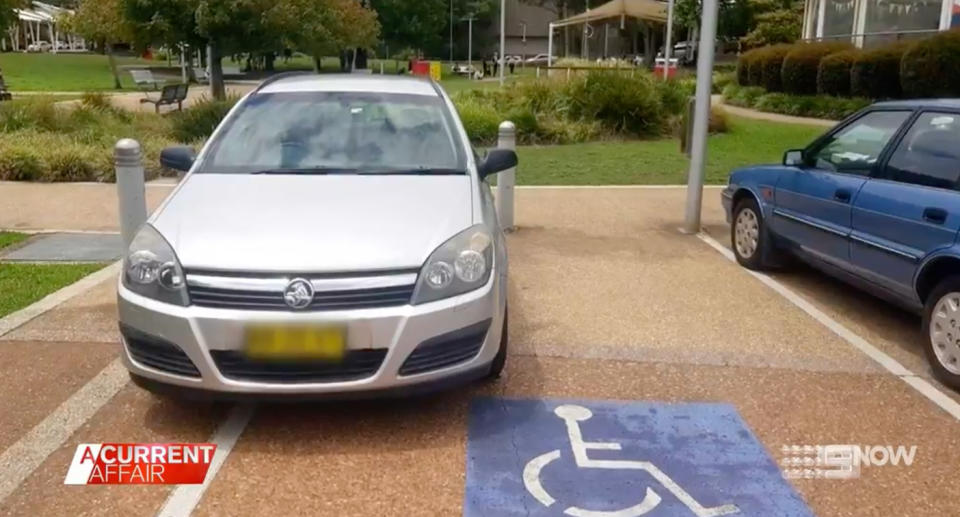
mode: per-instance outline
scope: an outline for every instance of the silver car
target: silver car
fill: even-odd
[[[434,81],[408,77],[295,75],[271,78],[237,103],[197,155],[188,147],[165,148],[160,159],[165,166],[188,172],[177,188],[138,232],[126,255],[118,291],[119,319],[126,365],[136,383],[151,390],[244,396],[407,393],[499,374],[504,368],[507,346],[507,255],[487,176],[517,165],[514,151],[494,148],[481,160],[473,150],[451,100]]]

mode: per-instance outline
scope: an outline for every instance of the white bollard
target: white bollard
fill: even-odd
[[[135,140],[126,138],[118,141],[115,146],[116,179],[119,207],[120,228],[124,246],[124,254],[129,246],[141,225],[145,222],[147,217],[145,196],[144,173],[140,144]]]
[[[508,232],[514,230],[514,191],[516,167],[500,172],[497,176],[497,187],[496,204],[499,221],[503,231]],[[498,148],[516,150],[516,127],[511,121],[504,121],[499,125],[498,142]]]

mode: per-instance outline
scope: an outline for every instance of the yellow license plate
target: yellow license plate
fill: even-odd
[[[342,359],[346,349],[346,329],[335,327],[297,326],[283,325],[257,325],[246,328],[246,355],[252,359],[281,361],[288,360],[329,360],[333,361]]]

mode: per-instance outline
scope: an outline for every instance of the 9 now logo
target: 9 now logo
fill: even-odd
[[[859,478],[863,467],[901,466],[912,466],[918,446],[889,445],[875,446],[848,444],[830,444],[826,445],[783,446],[781,450],[784,455],[781,461],[784,477],[791,478],[853,479]]]

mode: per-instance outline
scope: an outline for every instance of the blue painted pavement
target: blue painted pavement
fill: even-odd
[[[565,515],[584,516],[640,516],[705,516],[724,515],[775,517],[812,516],[812,512],[782,476],[780,470],[739,416],[733,405],[710,403],[659,403],[624,401],[532,400],[477,398],[471,404],[467,453],[467,475],[464,516]]]

